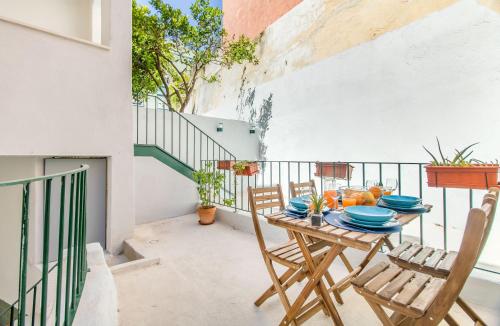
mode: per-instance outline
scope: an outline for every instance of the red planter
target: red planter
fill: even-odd
[[[499,165],[475,165],[467,167],[459,167],[439,166],[425,165],[429,187],[461,188],[476,189],[487,189],[490,187],[498,185],[498,175]]]
[[[231,170],[233,166],[235,163],[235,161],[231,160],[221,160],[217,162],[217,168],[223,170]]]
[[[349,164],[345,163],[320,162],[319,162],[315,163],[316,170],[314,175],[318,177],[328,177],[332,178],[350,180],[352,176],[353,169],[354,167]]]
[[[257,162],[250,162],[246,164],[243,170],[235,171],[235,174],[238,175],[243,176],[251,176],[259,172],[259,166]]]

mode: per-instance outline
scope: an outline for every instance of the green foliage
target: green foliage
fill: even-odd
[[[249,162],[250,161],[243,160],[235,163],[232,168],[235,172],[242,172],[245,168]]]
[[[214,169],[212,163],[208,162],[200,170],[193,172],[193,177],[194,181],[198,184],[197,190],[200,198],[202,207],[205,208],[212,207],[216,197],[219,193],[222,188],[225,179],[223,174],[219,171]]]
[[[310,198],[311,200],[312,209],[314,214],[321,214],[324,206],[325,206],[325,201],[323,196],[321,195],[316,194],[312,194]]]
[[[134,99],[138,101],[144,99],[147,94],[160,92],[170,108],[183,112],[189,101],[197,80],[201,78],[213,83],[219,80],[217,74],[206,73],[207,66],[212,64],[230,68],[233,64],[249,62],[254,64],[258,63],[255,53],[256,43],[243,35],[235,40],[227,40],[222,24],[223,13],[219,8],[210,6],[209,0],[196,0],[190,8],[192,19],[162,0],[150,0],[152,10],[145,6],[140,6],[133,0],[132,7],[133,28],[132,35],[132,88]]]
[[[486,164],[486,163],[475,158],[471,158],[472,152],[474,151],[470,149],[480,143],[476,143],[478,142],[469,145],[462,149],[461,150],[455,149],[455,153],[453,158],[451,159],[444,155],[441,146],[439,139],[436,136],[438,150],[441,161],[429,150],[424,146],[423,147],[426,152],[432,157],[431,165],[436,166],[455,166],[459,167],[470,166],[473,164]],[[498,160],[495,162],[491,162],[491,164],[498,164]]]

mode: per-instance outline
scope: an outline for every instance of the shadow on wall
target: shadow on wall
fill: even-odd
[[[248,121],[253,126],[258,127],[259,147],[259,158],[262,160],[266,160],[267,146],[265,142],[265,137],[269,127],[270,121],[272,117],[273,93],[270,93],[269,96],[264,98],[259,108],[254,107],[255,95],[255,87],[247,87],[246,77],[244,77],[240,88],[236,110],[238,114],[238,119]]]

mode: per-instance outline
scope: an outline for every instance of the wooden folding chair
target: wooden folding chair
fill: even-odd
[[[412,243],[405,241],[391,251],[388,256],[392,262],[402,267],[427,274],[435,277],[448,278],[451,270],[456,260],[458,252],[454,251],[448,251],[422,246],[418,243]],[[485,245],[494,220],[496,208],[496,204],[498,200],[499,192],[499,188],[491,188],[483,199],[482,206],[489,204],[492,205],[487,216],[487,224],[480,251],[481,252]],[[485,323],[473,309],[459,296],[456,302],[472,320],[480,325],[485,325]]]
[[[299,183],[290,182],[290,187],[291,197],[293,198],[305,195],[310,195],[317,194],[317,191],[314,180],[310,180],[310,181]]]
[[[248,187],[248,192],[252,218],[253,223],[258,243],[273,284],[255,301],[255,305],[259,306],[274,294],[278,295],[287,313],[290,310],[291,306],[285,291],[297,282],[302,280],[308,276],[307,271],[306,263],[298,244],[295,239],[290,239],[289,241],[267,249],[262,233],[257,212],[262,209],[266,209],[278,207],[280,211],[284,210],[285,206],[281,187],[278,185],[273,187],[259,188]],[[324,240],[312,243],[308,243],[308,247],[314,260],[317,264],[326,254],[330,248]],[[288,268],[281,276],[278,276],[274,268],[274,264],[279,264]],[[332,287],[333,285],[331,275],[327,273],[325,277]],[[327,313],[327,308],[323,305],[323,311]]]
[[[492,190],[485,198],[481,208],[472,208],[469,213],[467,224],[459,251],[454,256],[452,264],[447,263],[436,276],[424,272],[400,266],[393,263],[381,262],[358,276],[352,283],[355,290],[365,298],[384,325],[436,325],[444,319],[449,325],[459,325],[449,313],[449,311],[453,304],[462,302],[459,295],[467,279],[478,259],[490,229],[498,198],[498,191]],[[474,320],[476,325],[486,325],[479,317],[473,317],[469,314]],[[451,264],[447,278],[442,277],[442,270],[447,270],[447,264]],[[394,311],[390,318],[382,308],[382,306]],[[442,261],[440,266],[446,263]]]
[[[290,188],[291,197],[293,198],[305,195],[310,195],[317,194],[317,189],[315,185],[315,180],[310,180],[310,181],[299,183],[290,182],[289,186]],[[353,268],[348,260],[343,251],[338,254],[344,265],[350,274],[353,270]],[[338,303],[343,304],[343,301],[341,297],[340,293],[334,293],[335,298]],[[309,240],[309,237],[305,238]]]

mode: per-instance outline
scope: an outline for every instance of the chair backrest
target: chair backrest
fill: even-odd
[[[316,194],[317,192],[314,180],[309,180],[311,181],[300,183],[298,183],[290,182],[290,186],[291,194],[292,198],[298,197],[304,195],[309,195]]]
[[[490,192],[484,198],[482,208],[472,208],[469,213],[466,227],[459,251],[455,262],[445,283],[432,303],[423,318],[416,325],[435,325],[444,318],[459,295],[467,279],[475,265],[483,247],[490,229],[498,200],[498,191]]]
[[[248,187],[248,192],[249,202],[251,210],[252,219],[259,246],[262,251],[266,248],[264,240],[260,226],[258,216],[258,211],[262,209],[271,209],[277,207],[281,210],[285,210],[285,205],[282,190],[279,184],[275,186],[271,187],[258,188]]]
[[[487,217],[487,224],[485,232],[485,236],[483,238],[481,247],[480,252],[481,253],[486,243],[494,221],[496,210],[499,194],[500,188],[493,187],[489,189],[488,193],[484,196],[482,204],[482,208],[485,212]]]

